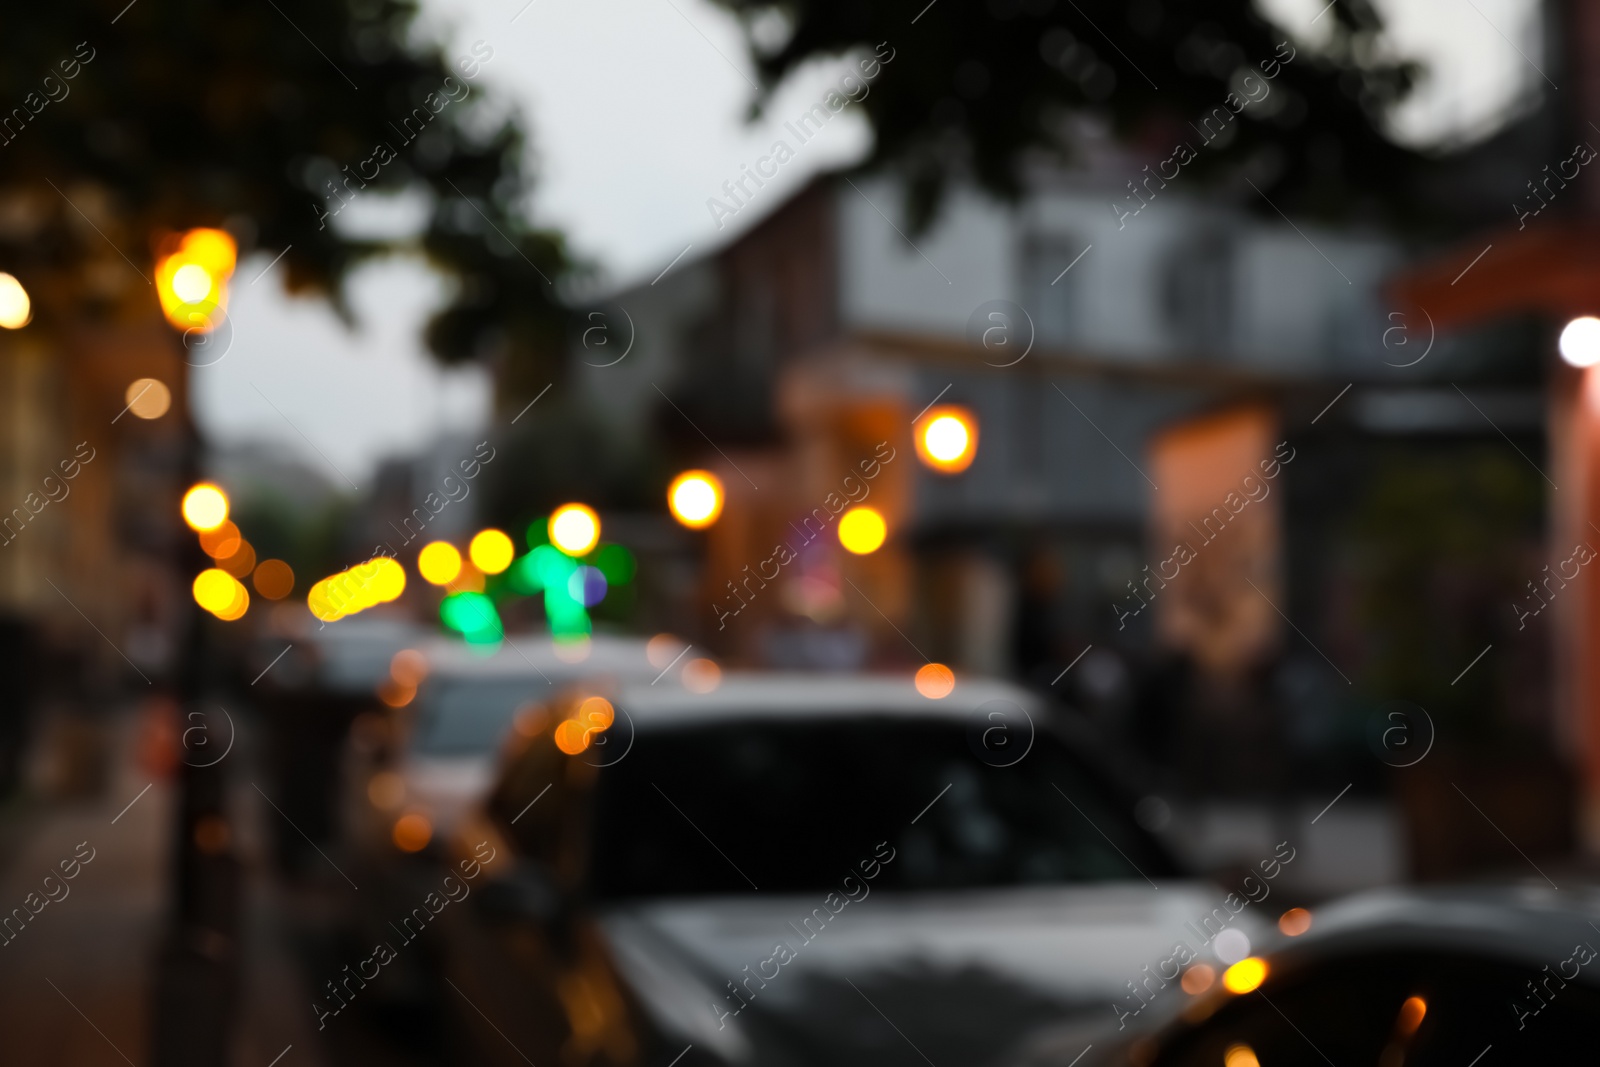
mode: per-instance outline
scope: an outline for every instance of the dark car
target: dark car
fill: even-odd
[[[713,694],[696,694],[666,683],[625,687],[610,701],[582,700],[546,722],[509,763],[478,818],[464,822],[455,842],[457,881],[437,932],[462,1023],[488,1062],[552,1064],[923,1064],[929,1056],[941,1067],[993,1062],[1037,1026],[1077,1020],[1089,1038],[1116,1029],[1115,1003],[1144,962],[1159,960],[1183,922],[1215,903],[1216,889],[1184,880],[1164,848],[1132,820],[1133,799],[1114,786],[1086,747],[1050,732],[1034,699],[1000,683],[964,682],[942,701],[919,697],[908,678],[729,675]]]
[[[1594,1042],[1600,1033],[1600,894],[1557,891],[1542,885],[1519,888],[1467,888],[1367,893],[1318,911],[1311,931],[1258,958],[1263,966],[1231,993],[1219,983],[1192,1002],[1181,1018],[1156,1035],[1133,1041],[1102,1062],[1154,1067],[1274,1067],[1281,1064],[1379,1065],[1383,1067],[1494,1067],[1509,1064],[1580,1064],[1600,1061]],[[1065,1053],[1019,1057],[1017,1064],[1066,1066]]]

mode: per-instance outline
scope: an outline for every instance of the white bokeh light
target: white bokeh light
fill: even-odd
[[[1562,357],[1567,363],[1575,367],[1589,367],[1600,363],[1600,319],[1592,316],[1583,316],[1571,320],[1562,331],[1559,341],[1559,350]]]

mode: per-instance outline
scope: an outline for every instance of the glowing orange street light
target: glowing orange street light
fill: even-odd
[[[156,288],[163,314],[173,326],[183,330],[210,331],[220,324],[225,314],[228,294],[227,285],[236,265],[237,249],[233,238],[225,231],[207,228],[191,229],[176,239],[175,247],[157,261],[155,275]]]
[[[418,569],[423,579],[431,584],[442,586],[454,581],[462,569],[462,560],[459,551],[449,543],[442,540],[427,544],[421,551],[418,558]]]
[[[914,441],[917,454],[924,465],[936,471],[949,474],[960,473],[970,466],[975,456],[978,440],[977,420],[970,410],[957,405],[945,405],[931,408],[919,419],[914,430]]]
[[[212,483],[198,483],[187,491],[182,500],[181,509],[185,522],[191,529],[201,533],[217,529],[228,520],[229,502],[224,491]]]
[[[724,500],[723,488],[717,476],[702,470],[690,470],[679,474],[670,485],[667,494],[669,507],[675,519],[687,528],[698,529],[707,527],[714,523],[720,515]]]

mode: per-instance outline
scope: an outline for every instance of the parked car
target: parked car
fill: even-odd
[[[906,677],[728,674],[713,694],[697,694],[670,683],[625,685],[601,706],[592,696],[570,702],[527,734],[480,811],[462,822],[450,849],[462,902],[442,909],[436,936],[454,992],[446,995],[485,1060],[496,1063],[761,1064],[987,1064],[1026,1041],[1033,1027],[1073,1021],[1090,1042],[1118,1028],[1117,1005],[1170,950],[1184,925],[1217,905],[1223,891],[1185,877],[1162,844],[1132,819],[1135,798],[1118,785],[1091,741],[1046,728],[1046,711],[1034,697],[1003,683],[963,680],[945,699],[925,699]],[[1243,938],[1260,936],[1259,917],[1245,913],[1232,924]],[[1157,1011],[1174,1010],[1187,998],[1174,991]]]
[[[364,896],[354,922],[363,944],[391,935],[386,918],[438,880],[439,842],[446,839],[458,819],[489,790],[501,742],[522,715],[525,721],[578,686],[587,694],[636,678],[651,679],[664,673],[650,663],[644,639],[595,635],[581,658],[560,654],[548,638],[529,636],[514,639],[489,652],[450,638],[432,637],[403,652],[420,681],[388,698],[402,706],[384,709],[379,704],[353,724],[343,766],[341,859]],[[428,997],[427,961],[410,956],[420,967],[402,968],[408,980],[391,979],[384,988],[398,999]]]
[[[1161,1033],[1112,1050],[1102,1062],[1153,1067],[1253,1067],[1286,1064],[1375,1064],[1387,1067],[1457,1067],[1595,1062],[1594,1040],[1600,1020],[1600,893],[1553,890],[1542,885],[1517,888],[1483,887],[1373,892],[1318,910],[1310,932],[1260,956],[1265,978],[1242,994],[1214,985]],[[1065,1048],[1054,1054],[1020,1058],[1018,1064],[1066,1066]]]

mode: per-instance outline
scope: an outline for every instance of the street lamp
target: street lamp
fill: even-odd
[[[720,515],[724,501],[723,487],[716,476],[704,470],[690,470],[679,474],[670,485],[667,494],[669,507],[675,519],[687,528],[698,529],[707,527],[714,523]]]
[[[923,465],[941,473],[953,474],[962,472],[970,466],[975,456],[978,439],[977,419],[967,408],[953,404],[931,408],[919,419],[914,431],[916,452]]]

